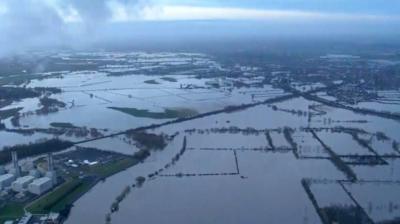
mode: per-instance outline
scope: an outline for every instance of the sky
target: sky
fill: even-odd
[[[396,0],[221,0],[66,0],[0,0],[0,55],[12,52],[61,46],[79,48],[91,46],[101,43],[158,41],[167,40],[183,41],[188,39],[255,38],[272,37],[279,38],[325,36],[323,37],[344,36],[390,36],[399,37],[400,17],[400,1]]]

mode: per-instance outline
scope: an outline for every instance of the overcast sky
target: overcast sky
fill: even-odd
[[[322,35],[398,35],[400,24],[400,1],[396,0],[228,0],[88,0],[0,0],[0,34],[1,53],[24,50],[34,47],[63,45],[80,46],[90,45],[97,41],[123,41],[152,39],[163,36],[167,38],[200,38],[224,36],[231,37],[259,36]]]

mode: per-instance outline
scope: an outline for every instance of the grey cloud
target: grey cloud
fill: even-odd
[[[136,10],[140,10],[141,6],[150,3],[146,0],[0,0],[0,5],[5,5],[7,9],[4,13],[0,14],[0,56],[5,54],[29,49],[33,47],[37,48],[64,45],[69,46],[90,44],[96,37],[96,33],[104,27],[113,14],[109,6],[109,2],[115,2],[130,8],[132,13]],[[71,24],[66,22],[61,12],[67,12],[71,9],[77,11],[82,22]]]
[[[286,21],[257,21],[237,20],[177,21],[144,21],[109,23],[114,11],[109,7],[118,6],[125,6],[125,12],[134,17],[140,16],[143,8],[147,6],[152,6],[152,0],[0,0],[0,5],[7,5],[8,10],[0,9],[0,56],[21,51],[32,50],[44,50],[56,47],[64,47],[82,49],[101,46],[117,46],[124,50],[128,46],[140,47],[147,45],[169,46],[207,40],[216,41],[214,40],[257,38],[261,39],[286,37],[290,39],[316,37],[321,37],[335,38],[341,35],[367,39],[373,36],[386,36],[390,35],[398,38],[400,34],[398,21],[358,21],[349,22],[345,20],[339,21],[322,21],[316,20],[306,22],[294,20]],[[82,21],[77,23],[68,23],[65,16],[72,11],[77,13]],[[195,44],[189,45],[196,48]]]
[[[14,51],[18,51],[30,45],[35,45],[42,41],[40,37],[45,35],[50,37],[55,35],[48,35],[50,31],[54,34],[60,33],[63,25],[63,22],[52,8],[45,4],[36,4],[35,1],[25,0],[14,1],[10,0],[4,0],[0,2],[6,5],[7,9],[6,13],[0,16],[0,30],[1,34],[0,41],[1,47],[0,54]]]

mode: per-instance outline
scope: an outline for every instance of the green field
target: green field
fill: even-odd
[[[90,168],[90,172],[95,175],[102,178],[105,178],[122,171],[138,163],[138,161],[133,158],[129,157],[130,158],[126,158],[116,161],[109,163],[111,164],[103,165],[97,165]]]
[[[10,219],[15,219],[21,217],[24,213],[23,209],[24,205],[23,204],[15,203],[11,203],[0,209],[0,223],[4,223],[6,221]]]
[[[117,110],[118,111],[137,117],[147,118],[158,119],[168,119],[185,118],[194,116],[198,114],[197,110],[186,108],[170,108],[166,109],[162,112],[152,112],[148,110],[142,109],[144,110],[133,108],[113,107],[109,107],[109,109]]]

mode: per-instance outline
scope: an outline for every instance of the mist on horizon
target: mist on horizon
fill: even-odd
[[[1,46],[0,55],[4,55],[32,50],[61,48],[82,50],[89,49],[116,48],[131,47],[135,49],[159,48],[164,49],[189,46],[196,48],[196,44],[242,43],[255,41],[264,42],[317,40],[329,42],[394,43],[399,36],[400,17],[394,11],[400,8],[400,3],[384,4],[379,0],[375,0],[368,3],[359,0],[347,1],[327,1],[323,4],[318,1],[303,1],[299,0],[271,1],[267,3],[260,1],[249,2],[240,0],[225,2],[213,0],[202,1],[144,0],[103,0],[99,1],[79,0],[23,0],[19,1],[5,0],[0,0],[0,42]]]

